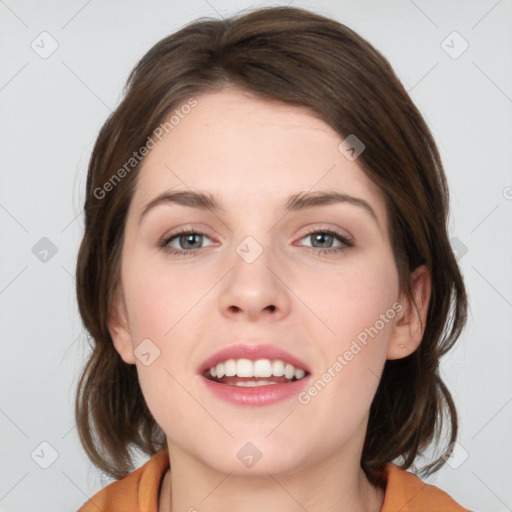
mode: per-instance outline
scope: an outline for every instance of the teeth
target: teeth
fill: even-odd
[[[255,381],[239,382],[235,383],[236,386],[249,387],[254,387],[266,385],[271,385],[276,384],[275,382],[267,381],[262,380],[264,381]]]
[[[224,363],[225,376],[230,377],[235,376],[237,373],[237,365],[236,360],[232,359],[230,359]]]
[[[272,374],[277,377],[283,376],[285,372],[284,366],[283,362],[279,360],[276,360],[272,362]]]
[[[281,360],[277,360],[261,359],[254,361],[247,359],[230,359],[210,368],[210,375],[215,378],[221,379],[223,377],[233,377],[235,376],[247,378],[253,377],[260,378],[267,378],[272,376],[279,377],[284,375],[286,379],[291,380],[294,378],[298,380],[303,378],[306,373],[304,369],[296,368],[291,364],[285,363]],[[249,381],[245,383],[237,383],[237,385],[246,386],[265,385],[255,381]]]
[[[270,377],[272,374],[272,367],[271,362],[267,359],[262,359],[254,362],[254,376],[257,377]]]
[[[285,377],[288,379],[292,379],[294,376],[295,369],[293,365],[289,364],[286,364],[285,369]]]
[[[236,372],[238,377],[254,377],[254,367],[253,362],[247,359],[239,359],[236,364],[237,366],[237,372]],[[218,363],[217,368],[220,367]],[[220,362],[221,366],[224,365]]]
[[[301,369],[295,369],[294,377],[298,380],[302,379],[305,375],[305,371]]]

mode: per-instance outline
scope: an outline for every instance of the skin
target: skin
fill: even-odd
[[[233,89],[196,95],[198,104],[145,158],[127,218],[121,266],[120,294],[112,309],[109,329],[116,349],[126,364],[135,364],[143,394],[151,412],[167,436],[172,471],[164,475],[158,511],[225,511],[227,503],[237,511],[379,511],[385,494],[368,482],[360,463],[369,410],[386,360],[407,356],[417,348],[422,336],[419,316],[425,325],[431,284],[429,273],[423,266],[414,271],[414,295],[419,307],[419,315],[409,298],[401,295],[387,226],[388,218],[382,193],[354,161],[350,161],[337,149],[343,138],[306,108],[263,101]],[[313,383],[346,351],[359,333],[371,326],[397,301],[403,308],[308,404],[300,404],[296,397],[262,407],[237,406],[219,400],[205,389],[196,370],[205,359],[228,344],[249,339],[278,345],[311,365]],[[366,200],[374,209],[378,223],[362,208],[346,202],[282,214],[282,207],[289,194],[333,189]],[[149,211],[139,224],[139,215],[152,199],[168,189],[210,192],[222,201],[226,211],[215,212],[165,203]],[[168,245],[186,251],[202,246],[194,255],[176,256],[164,252],[157,242],[184,226],[207,234],[188,241],[178,236]],[[321,254],[318,250],[344,246],[337,238],[319,243],[307,228],[331,228],[352,239],[355,245],[337,253]],[[235,248],[248,236],[254,237],[264,252],[251,264],[240,257]],[[161,353],[148,367],[134,355],[135,346],[148,337]],[[240,462],[236,453],[249,441],[263,454],[251,469]]]

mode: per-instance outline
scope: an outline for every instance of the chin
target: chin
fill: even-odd
[[[231,473],[231,476],[248,477],[258,477],[267,478],[269,472],[273,475],[293,473],[303,468],[306,460],[310,459],[307,453],[298,453],[298,447],[270,441],[260,437],[252,442],[248,436],[245,441],[231,440],[220,450],[208,451],[208,456],[205,457],[205,452],[196,455],[204,464],[224,474]],[[298,446],[308,446],[305,442],[301,442]]]

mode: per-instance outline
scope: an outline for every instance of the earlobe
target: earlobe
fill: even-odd
[[[114,298],[111,304],[108,324],[108,328],[115,348],[125,363],[130,364],[135,364],[135,359],[131,334],[128,326],[125,303],[121,293],[116,293]]]
[[[411,274],[412,282],[412,291],[413,299],[403,295],[400,301],[403,307],[396,321],[392,335],[389,343],[388,352],[388,359],[399,359],[408,356],[416,350],[421,342],[425,328],[431,292],[431,277],[426,265],[421,265]]]

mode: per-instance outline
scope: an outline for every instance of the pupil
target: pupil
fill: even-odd
[[[327,238],[327,241],[331,241],[329,240],[332,239],[332,235],[325,233],[318,233],[314,238],[315,242],[320,239],[322,238]],[[321,240],[320,241],[320,243],[322,243]],[[322,242],[325,243],[325,242],[326,241]]]
[[[185,241],[185,245],[192,240],[193,240],[194,237],[202,237],[202,235],[196,234],[188,234],[181,237],[182,242],[184,239]],[[198,246],[200,249],[201,245],[201,241],[199,241],[199,244]],[[192,243],[191,241],[192,245],[194,245],[193,241]],[[196,247],[191,247],[194,248]]]

